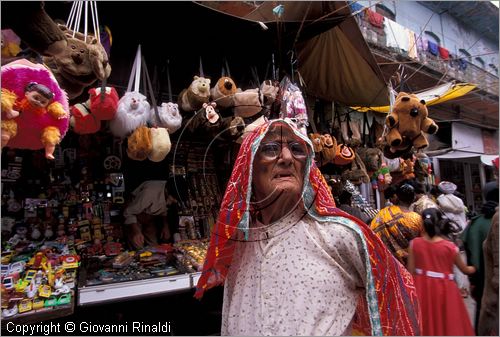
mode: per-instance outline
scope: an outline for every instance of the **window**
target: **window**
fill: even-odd
[[[395,18],[396,17],[394,12],[384,5],[382,4],[377,4],[375,10],[378,13],[382,15],[391,20],[396,21]]]

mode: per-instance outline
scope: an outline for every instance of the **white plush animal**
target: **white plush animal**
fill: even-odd
[[[159,117],[158,119],[153,107],[151,110],[151,119],[156,126],[160,127],[167,128],[170,135],[175,132],[181,127],[182,121],[182,117],[180,113],[178,108],[178,104],[169,102],[167,103],[162,103],[158,108],[158,113]]]
[[[138,92],[128,92],[118,101],[118,108],[115,117],[110,122],[110,129],[114,136],[122,138],[126,137],[138,127],[146,124],[150,116],[150,105],[147,101],[146,97]]]

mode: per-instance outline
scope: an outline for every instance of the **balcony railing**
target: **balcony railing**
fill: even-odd
[[[465,66],[460,67],[457,59],[445,60],[426,51],[417,48],[418,59],[409,57],[407,52],[397,48],[387,47],[387,39],[383,28],[378,28],[373,26],[365,20],[357,18],[361,31],[365,39],[371,47],[383,50],[386,56],[394,56],[391,58],[397,59],[401,62],[415,62],[441,74],[445,80],[455,80],[461,82],[466,82],[476,84],[478,88],[498,97],[499,85],[499,77],[467,61],[465,62]],[[403,55],[404,61],[400,60]]]

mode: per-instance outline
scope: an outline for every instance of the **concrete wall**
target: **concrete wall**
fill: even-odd
[[[453,54],[459,55],[459,49],[465,49],[473,56],[472,60],[475,65],[481,66],[479,62],[475,60],[475,56],[481,57],[485,63],[485,70],[491,71],[491,67],[487,66],[491,63],[500,68],[499,63],[499,42],[484,39],[479,32],[473,31],[466,27],[448,14],[439,15],[426,8],[415,1],[399,1],[385,0],[380,2],[395,13],[396,17],[395,21],[419,34],[422,30],[431,31],[441,39],[441,45],[449,50]],[[371,0],[369,1],[358,1],[359,4],[367,7],[376,3],[376,1]],[[375,9],[374,5],[371,9]]]

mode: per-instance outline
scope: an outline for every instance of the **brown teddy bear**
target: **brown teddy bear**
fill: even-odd
[[[229,77],[223,76],[216,82],[214,87],[210,89],[211,100],[217,103],[217,106],[222,109],[230,108],[234,105],[233,96],[237,91],[237,87],[234,81]]]
[[[423,132],[434,134],[438,131],[438,127],[434,121],[428,117],[428,111],[423,100],[419,100],[417,95],[400,92],[397,97],[391,113],[386,118],[386,124],[389,129],[388,133],[385,137],[389,149],[384,150],[384,154],[389,158],[394,158],[395,155],[411,150],[412,145],[416,150],[428,147],[428,142]]]
[[[196,76],[194,76],[193,80],[189,87],[181,91],[178,98],[178,106],[185,112],[191,112],[200,110],[203,106],[203,104],[209,102],[210,94],[210,84],[211,80],[207,78]]]
[[[323,147],[323,143],[321,137],[322,136],[318,133],[311,133],[310,132],[309,137],[313,145],[313,148],[315,153],[319,153],[322,151]]]
[[[62,53],[52,57],[44,57],[44,61],[51,70],[62,88],[67,92],[69,99],[74,99],[81,95],[87,87],[93,84],[98,80],[104,80],[108,78],[111,72],[111,67],[109,63],[107,54],[100,42],[92,35],[85,37],[82,33],[76,32],[73,38],[73,32],[63,25],[58,26],[63,31],[66,36],[67,42],[67,46]]]

